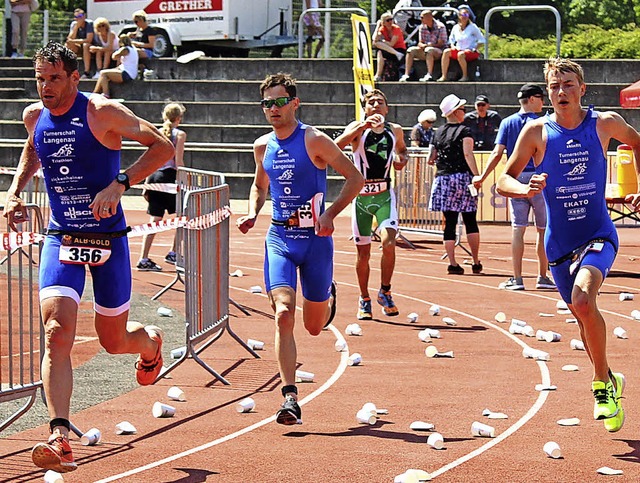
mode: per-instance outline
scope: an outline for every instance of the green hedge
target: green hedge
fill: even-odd
[[[635,59],[640,58],[640,33],[635,24],[629,24],[621,28],[606,30],[596,25],[581,25],[571,32],[564,35],[561,42],[561,56],[573,58],[608,59]],[[495,36],[491,35],[489,45],[491,59],[506,58],[544,58],[556,54],[556,39],[554,35],[544,39],[531,39],[523,38],[512,35]]]

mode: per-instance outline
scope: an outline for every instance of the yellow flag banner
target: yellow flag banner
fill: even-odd
[[[355,114],[355,119],[359,121],[364,119],[364,95],[375,88],[373,77],[374,77],[371,38],[368,20],[366,17],[352,13],[351,18],[353,34],[353,67],[356,105]]]

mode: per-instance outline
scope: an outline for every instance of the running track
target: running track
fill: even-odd
[[[504,292],[495,287],[510,274],[509,227],[481,226],[481,256],[485,269],[484,275],[447,276],[440,243],[436,238],[407,235],[419,249],[399,248],[392,292],[402,315],[363,323],[363,337],[344,336],[344,328],[355,321],[357,293],[353,263],[355,250],[348,238],[348,218],[337,219],[335,273],[339,289],[338,315],[332,328],[313,339],[297,324],[300,369],[315,373],[315,382],[300,384],[304,425],[287,428],[274,423],[273,414],[281,402],[279,377],[273,351],[273,321],[265,295],[248,293],[251,286],[262,284],[262,243],[268,221],[266,217],[246,237],[232,229],[231,271],[240,268],[246,276],[231,279],[231,297],[251,310],[250,318],[232,307],[231,327],[242,337],[266,341],[261,360],[253,359],[227,335],[203,353],[204,359],[231,381],[231,386],[222,386],[191,360],[184,363],[167,379],[152,387],[141,388],[72,416],[79,428],[99,427],[103,434],[102,444],[89,448],[72,441],[79,469],[65,477],[65,482],[114,481],[147,482],[299,482],[314,481],[389,482],[409,468],[425,469],[441,482],[570,482],[603,481],[612,478],[595,474],[598,467],[607,466],[625,471],[616,481],[640,481],[640,418],[634,409],[639,398],[636,347],[640,326],[628,316],[638,301],[619,302],[619,291],[638,293],[638,240],[634,229],[619,229],[622,245],[613,274],[603,287],[599,301],[611,331],[620,324],[628,331],[629,340],[609,338],[610,365],[627,376],[625,428],[611,435],[591,417],[590,369],[586,353],[570,350],[569,340],[577,336],[577,327],[556,313],[557,292],[547,291]],[[31,465],[28,449],[46,434],[43,426],[0,440],[0,482],[42,481],[42,473]],[[509,334],[507,325],[493,320],[497,311],[528,322],[536,329],[553,330],[563,335],[561,342],[551,343]],[[166,390],[176,384],[187,393],[187,402],[175,403],[177,414],[173,419],[153,419],[150,410],[155,400],[167,402]],[[433,340],[440,352],[454,350],[454,359],[428,359],[423,353],[427,345],[418,339],[418,331],[427,326],[442,330],[442,338]],[[134,273],[134,290],[149,296],[172,278],[169,273]],[[425,444],[428,433],[417,433],[408,428],[415,419],[433,423],[445,439],[445,450],[437,451]],[[356,423],[355,414],[366,401],[388,410],[373,427]],[[497,438],[473,438],[469,429],[473,420],[493,425]],[[551,360],[546,363],[523,359],[521,352],[526,345],[550,352]],[[526,285],[534,286],[533,245],[528,244],[525,256]],[[541,448],[549,440],[559,442],[564,457],[556,461],[546,457]],[[126,419],[139,428],[135,436],[115,436],[113,426]],[[247,396],[255,398],[257,408],[249,414],[237,414],[233,404]],[[171,236],[161,233],[153,249],[155,258],[162,258]],[[373,249],[371,292],[377,287],[379,251]],[[486,408],[508,414],[507,420],[487,420],[481,413]],[[345,364],[349,353],[360,352],[364,362],[355,368]],[[349,352],[337,353],[332,346],[340,336],[348,340]],[[557,419],[579,417],[580,426],[560,427]],[[556,384],[556,392],[537,392],[535,384]],[[180,311],[179,292],[164,300]],[[428,308],[434,303],[441,306],[440,317],[428,316]],[[410,323],[405,316],[412,311],[421,315],[417,323]],[[578,364],[579,372],[561,371],[564,364]],[[456,319],[456,327],[443,324],[443,315]]]

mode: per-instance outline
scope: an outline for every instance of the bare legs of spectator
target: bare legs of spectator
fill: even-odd
[[[82,55],[84,67],[84,71],[85,73],[89,73],[90,72],[91,64],[91,56],[90,45],[87,43],[83,43],[82,46]]]
[[[467,81],[469,80],[468,73],[468,66],[466,58],[464,51],[459,51],[458,54],[457,59],[460,66],[462,72],[462,76],[459,80],[463,82]]]
[[[122,71],[119,69],[103,69],[100,73],[100,75],[96,82],[96,85],[93,92],[96,93],[101,93],[108,97],[109,97],[110,93],[109,88],[109,82],[119,83],[123,83]]]
[[[443,52],[441,60],[441,66],[442,74],[440,78],[438,80],[439,82],[448,80],[447,79],[447,75],[449,67],[451,54],[451,49],[446,48]]]
[[[431,47],[427,47],[425,50],[427,72],[430,78],[432,77],[435,64],[435,61],[441,58],[443,52],[439,48]]]

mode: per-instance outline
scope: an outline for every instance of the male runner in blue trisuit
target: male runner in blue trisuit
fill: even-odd
[[[34,59],[37,88],[41,101],[24,108],[23,119],[28,135],[13,182],[8,191],[4,213],[12,230],[27,217],[27,210],[19,195],[40,166],[42,166],[51,208],[51,217],[40,261],[39,279],[41,311],[46,339],[41,371],[48,407],[51,435],[47,443],[39,443],[33,448],[32,459],[37,466],[61,472],[74,471],[76,466],[68,440],[70,403],[73,380],[70,354],[74,343],[79,302],[84,288],[87,264],[93,279],[95,326],[100,343],[109,353],[139,353],[136,376],[141,385],[153,384],[162,367],[162,333],[159,328],[128,322],[131,290],[131,272],[125,220],[120,200],[129,183],[137,183],[156,170],[173,155],[173,145],[151,123],[137,117],[124,106],[100,96],[77,91],[80,77],[76,55],[61,44],[51,42],[36,52]],[[147,147],[143,155],[123,173],[119,173],[122,137],[134,140]]]
[[[607,178],[607,149],[612,138],[631,145],[635,154],[636,171],[640,174],[640,134],[615,112],[596,112],[591,108],[583,109],[580,102],[586,91],[583,71],[580,65],[568,59],[552,58],[545,65],[544,73],[550,100],[554,110],[553,114],[531,121],[525,125],[506,167],[497,184],[499,194],[511,197],[530,197],[542,191],[547,205],[547,226],[545,236],[545,248],[559,293],[577,319],[582,339],[594,369],[592,387],[595,400],[594,419],[603,420],[605,428],[611,432],[619,431],[624,422],[624,412],[621,403],[621,397],[624,386],[624,375],[610,371],[606,354],[606,324],[597,306],[596,300],[598,292],[614,261],[618,246],[617,232],[608,212],[605,197],[605,186]],[[516,179],[533,156],[536,172],[526,185]],[[640,188],[637,194],[627,196],[626,200],[640,210]]]
[[[355,197],[364,184],[363,178],[350,161],[330,138],[316,129],[297,120],[296,112],[300,105],[295,80],[288,74],[279,73],[267,77],[260,86],[261,103],[265,116],[274,131],[257,139],[254,144],[254,156],[256,164],[255,178],[250,191],[248,214],[239,218],[236,224],[243,234],[253,227],[270,189],[273,210],[272,221],[266,237],[264,271],[266,288],[275,316],[276,327],[275,344],[281,378],[283,382],[282,393],[285,401],[277,415],[277,422],[286,425],[301,423],[301,411],[297,401],[297,389],[295,382],[297,355],[293,330],[295,321],[297,274],[299,268],[303,298],[303,318],[305,327],[311,335],[319,335],[324,326],[329,324],[335,313],[335,287],[332,283],[333,269],[333,244],[331,236],[334,230],[333,220]],[[343,188],[331,206],[324,210],[324,198],[326,194],[326,169],[328,165],[347,179]]]

